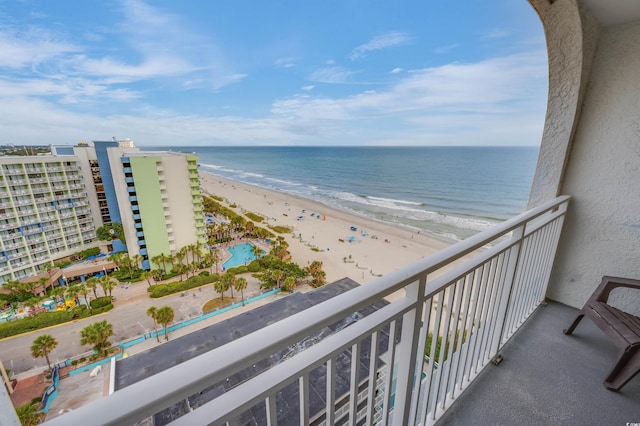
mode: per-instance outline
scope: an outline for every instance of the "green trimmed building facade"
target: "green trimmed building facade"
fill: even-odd
[[[197,168],[197,156],[168,152],[123,152],[117,148],[108,149],[109,162],[114,179],[115,191],[125,234],[129,257],[139,255],[143,258],[142,265],[144,269],[157,269],[160,265],[152,260],[161,255],[169,256],[186,246],[193,245],[204,248],[206,240],[203,207]]]

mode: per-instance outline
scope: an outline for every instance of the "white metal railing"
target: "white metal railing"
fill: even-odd
[[[544,298],[569,198],[562,196],[428,257],[215,349],[118,391],[107,397],[52,420],[48,425],[89,424],[99,418],[102,424],[134,424],[215,384],[223,384],[237,373],[250,371],[260,361],[280,353],[284,349],[317,335],[328,327],[389,296],[389,303],[264,371],[256,374],[173,422],[174,425],[235,424],[238,417],[250,410],[261,410],[270,425],[278,424],[278,393],[293,386],[296,397],[286,403],[298,413],[297,419],[287,418],[287,423],[329,425],[349,419],[349,424],[433,425],[493,358]],[[326,392],[323,397],[309,387],[320,380]]]

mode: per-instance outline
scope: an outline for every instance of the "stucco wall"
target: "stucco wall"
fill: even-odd
[[[571,148],[572,140],[581,111],[582,102],[598,36],[599,28],[596,22],[577,0],[569,0],[557,1],[552,4],[547,0],[529,0],[532,6],[538,14],[544,27],[548,53],[549,71],[549,95],[543,137],[529,201],[529,208],[533,208],[561,194],[561,187],[567,161]]]
[[[582,306],[600,280],[602,275],[610,275],[640,278],[640,22],[601,30],[584,100],[560,192],[574,197],[565,224],[548,294],[550,298],[578,307]],[[640,299],[626,293],[623,298],[620,294],[614,303],[636,313],[640,312]]]

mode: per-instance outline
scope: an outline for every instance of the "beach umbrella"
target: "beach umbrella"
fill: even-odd
[[[348,241],[351,242],[356,240],[356,237],[352,235],[353,236],[349,236]]]

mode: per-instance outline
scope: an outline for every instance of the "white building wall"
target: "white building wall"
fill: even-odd
[[[196,225],[193,208],[193,204],[190,186],[190,181],[188,167],[188,163],[185,156],[172,154],[161,157],[165,176],[164,183],[166,187],[169,211],[169,222],[167,226],[168,230],[173,236],[173,244],[177,250],[188,245],[197,244]]]
[[[545,0],[531,0],[544,25],[548,43],[550,75],[548,112],[538,166],[529,205],[534,206],[559,194],[572,195],[572,199],[554,266],[547,297],[572,306],[582,307],[604,275],[640,278],[640,135],[640,21],[605,28],[598,24],[582,0],[567,0],[550,3]],[[640,313],[640,298],[627,291],[618,290],[612,302],[628,311]]]

